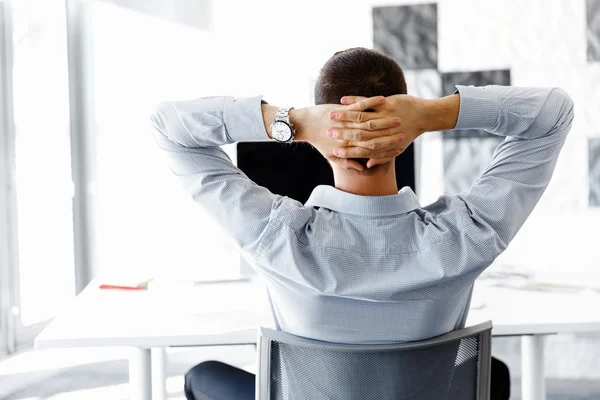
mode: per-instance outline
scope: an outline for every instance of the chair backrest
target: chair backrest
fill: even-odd
[[[258,372],[256,384],[256,400],[401,400],[462,399],[489,400],[491,357],[491,320],[487,322],[422,341],[398,344],[361,345],[331,343],[308,339],[265,328],[260,328],[258,342]]]

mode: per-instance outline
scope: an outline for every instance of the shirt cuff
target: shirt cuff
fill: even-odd
[[[265,128],[262,113],[261,104],[262,96],[256,96],[257,97],[235,99],[231,99],[225,103],[223,115],[224,122],[227,133],[232,142],[245,141],[259,141],[270,140]]]
[[[456,85],[457,90],[460,94],[460,109],[457,123],[454,129],[483,129],[490,130],[495,126],[499,112],[500,102],[500,97],[497,91],[488,90],[484,87],[480,87]]]

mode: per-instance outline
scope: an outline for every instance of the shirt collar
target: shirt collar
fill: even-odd
[[[405,187],[400,190],[398,194],[385,196],[365,196],[357,195],[341,191],[331,186],[321,185],[315,188],[305,205],[309,207],[323,207],[338,212],[358,215],[373,216],[391,216],[405,213],[421,207],[416,196],[410,187]]]

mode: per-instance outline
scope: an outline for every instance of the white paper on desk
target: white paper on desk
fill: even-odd
[[[570,293],[575,293],[585,289],[587,287],[558,282],[526,280],[527,279],[508,279],[504,280],[499,280],[495,282],[494,286],[503,287],[513,289],[547,292]]]
[[[473,296],[473,297],[470,304],[470,310],[475,310],[482,309],[485,305],[484,299],[480,297],[477,297]]]

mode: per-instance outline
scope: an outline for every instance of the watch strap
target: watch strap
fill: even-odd
[[[282,107],[277,110],[277,111],[273,119],[271,126],[278,122],[283,122],[287,124],[290,128],[291,130],[291,136],[289,140],[289,142],[293,141],[295,134],[296,133],[292,123],[289,117],[289,112],[295,107],[284,108],[286,107]]]

